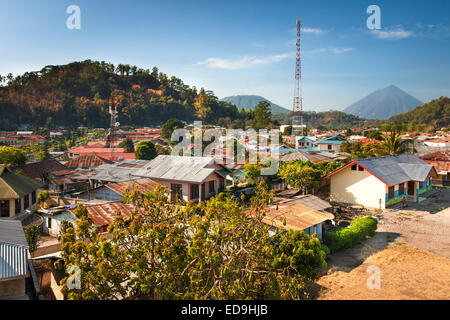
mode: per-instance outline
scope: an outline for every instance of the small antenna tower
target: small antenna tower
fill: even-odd
[[[118,160],[117,153],[117,140],[118,142],[117,134],[117,130],[120,124],[121,123],[117,122],[117,118],[118,112],[116,106],[115,107],[114,95],[111,95],[110,100],[109,110],[110,118],[110,126],[108,135],[109,139],[110,147],[110,160],[112,161],[116,161]]]
[[[295,78],[295,84],[293,104],[292,127],[294,136],[300,133],[303,135],[304,128],[303,121],[302,105],[301,84],[301,58],[300,54],[301,34],[301,20],[297,19],[296,23],[297,25],[296,57]]]

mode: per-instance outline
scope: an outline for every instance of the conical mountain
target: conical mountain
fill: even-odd
[[[377,90],[344,109],[344,112],[368,119],[387,119],[391,116],[410,111],[411,110],[418,106],[423,105],[421,101],[393,85],[391,85],[383,89]]]

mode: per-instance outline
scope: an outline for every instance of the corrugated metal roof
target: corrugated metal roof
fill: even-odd
[[[288,161],[286,162],[298,160],[305,161],[311,161],[312,163],[325,162],[329,162],[333,160],[329,158],[318,154],[310,154],[306,152],[299,151],[297,152],[291,153],[286,155],[281,158],[281,161]]]
[[[87,206],[88,215],[96,226],[108,226],[114,219],[118,213],[124,216],[129,216],[132,214],[136,207],[130,204],[125,203],[119,201],[115,202],[111,202],[103,204],[93,205]]]
[[[278,228],[281,227],[290,230],[300,231],[325,221],[328,220],[334,219],[334,215],[330,213],[318,211],[299,203],[290,203],[288,204],[278,204],[278,211],[274,208],[270,211],[266,213],[265,217],[263,218],[263,222],[267,224]]]
[[[78,157],[68,161],[66,164],[67,167],[74,168],[86,168],[97,167],[104,164],[112,164],[113,162],[97,155],[98,154],[94,154],[90,155],[82,155]]]
[[[154,159],[143,169],[137,171],[134,175],[149,177],[149,178],[167,180],[173,180],[199,183],[203,181],[212,173],[216,171],[216,169],[206,167],[212,165],[216,162],[213,157],[200,157],[178,156],[160,155]]]
[[[372,174],[385,183],[390,186],[392,186],[409,181],[425,181],[430,172],[434,167],[423,160],[411,154],[399,154],[397,155],[392,155],[380,157],[355,160],[339,168],[327,175],[328,177],[340,171],[341,169],[354,163],[358,163]]]
[[[104,185],[106,187],[114,191],[120,195],[123,195],[126,189],[128,188],[132,189],[136,186],[140,192],[145,193],[149,192],[154,190],[158,184],[158,183],[149,178],[141,178],[143,179],[139,179],[130,181],[116,183],[112,183]]]
[[[0,279],[27,275],[28,269],[27,260],[28,258],[28,245],[26,240],[21,222],[17,220],[0,220]]]
[[[417,157],[411,154],[400,154],[398,155],[393,155],[381,157],[356,160],[357,164],[358,163],[368,170],[373,174],[390,186],[397,185],[397,184],[412,180],[417,181],[424,181],[428,175],[433,166],[429,164]]]

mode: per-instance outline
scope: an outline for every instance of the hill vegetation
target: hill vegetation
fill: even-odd
[[[119,108],[119,122],[124,125],[149,125],[160,124],[171,118],[177,118],[186,121],[192,121],[195,117],[208,122],[215,122],[222,118],[238,119],[242,116],[234,105],[219,101],[213,92],[186,85],[182,80],[175,77],[170,78],[155,67],[151,71],[128,65],[114,65],[109,63],[88,60],[81,62],[75,62],[60,66],[47,66],[37,72],[28,72],[15,77],[11,74],[0,76],[0,112],[2,116],[0,120],[0,129],[7,130],[15,129],[18,123],[49,127],[62,126],[71,127],[81,125],[96,127],[106,127],[109,121],[108,108],[110,95],[114,95],[116,104]]]
[[[225,97],[219,100],[234,104],[239,110],[243,109],[247,111],[253,109],[259,102],[264,101],[270,103],[270,110],[273,115],[287,113],[291,111],[278,105],[270,101],[263,97],[255,95],[237,95],[235,96],[231,96]]]
[[[360,118],[356,116],[339,111],[333,110],[321,112],[309,111],[303,112],[303,116],[304,120],[308,127],[318,127],[340,129],[361,127],[372,126],[376,126],[381,122],[376,120],[368,120]],[[292,113],[287,114],[279,115],[273,117],[282,123],[289,124],[291,120]]]
[[[392,117],[388,119],[388,123],[393,124],[403,124],[407,123],[413,125],[424,124],[428,126],[432,126],[436,128],[446,127],[450,125],[450,98],[443,96],[438,99],[433,100],[408,112],[397,115]]]

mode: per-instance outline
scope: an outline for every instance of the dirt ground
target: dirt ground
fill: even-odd
[[[401,205],[385,210],[376,216],[379,221],[376,235],[354,248],[338,252],[329,257],[327,270],[323,272],[323,276],[311,289],[313,298],[322,299],[450,299],[450,189],[435,188],[428,199],[416,204],[410,204],[405,209],[401,209]],[[366,283],[369,276],[366,269],[370,265],[380,266],[381,276],[381,290],[368,290]]]
[[[378,252],[366,259],[364,263],[349,272],[335,271],[322,277],[317,284],[321,288],[321,293],[318,299],[348,300],[365,300],[394,299],[407,300],[450,299],[450,260],[424,250],[419,249],[405,245],[398,245]],[[369,266],[379,267],[380,273],[380,287],[369,289],[367,283],[368,279],[371,275]]]

